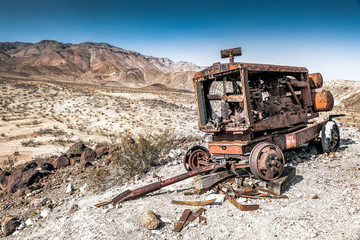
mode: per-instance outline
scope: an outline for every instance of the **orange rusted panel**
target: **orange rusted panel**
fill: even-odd
[[[243,154],[243,146],[241,145],[232,145],[224,144],[221,144],[217,145],[209,145],[209,152],[212,154],[221,154],[232,155],[236,155]]]
[[[296,135],[294,134],[287,134],[286,137],[286,147],[287,149],[290,148],[296,147]]]
[[[319,73],[311,73],[313,74],[309,74],[309,76],[310,84],[311,88],[315,89],[320,88],[323,86],[323,78],[321,74]]]
[[[322,90],[324,91],[318,92],[317,91],[315,95],[314,110],[318,112],[323,111],[331,111],[333,108],[334,104],[334,100],[332,95],[330,91]]]

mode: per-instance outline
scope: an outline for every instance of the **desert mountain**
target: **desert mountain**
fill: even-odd
[[[78,44],[63,43],[51,40],[44,40],[37,43],[9,42],[4,42],[0,43],[0,77],[17,77],[33,79],[41,79],[72,82],[80,83],[84,82],[105,85],[114,85],[135,87],[156,84],[163,84],[169,87],[188,89],[192,89],[191,82],[194,72],[200,70],[200,67],[192,63],[180,61],[181,62],[175,62],[167,58],[159,58],[145,55],[132,51],[126,50],[104,43],[100,43],[86,42]]]

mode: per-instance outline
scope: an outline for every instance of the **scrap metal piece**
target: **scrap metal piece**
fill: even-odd
[[[195,212],[192,213],[187,220],[185,224],[185,226],[186,226],[193,221],[198,217],[204,212],[207,210],[205,208],[201,208],[199,209]]]
[[[230,197],[227,193],[224,193],[226,197],[229,201],[230,202],[236,207],[240,210],[243,211],[253,211],[259,209],[259,205],[258,204],[254,205],[244,205],[239,203],[234,199]]]
[[[160,189],[164,187],[178,182],[197,175],[207,172],[225,167],[225,164],[213,163],[212,164],[201,168],[198,168],[192,171],[184,173],[174,177],[161,181],[156,182],[136,189],[132,191],[131,190],[127,190],[119,195],[109,202],[105,202],[100,204],[94,205],[97,206],[103,206],[111,203],[111,204],[115,205],[124,201],[128,199],[134,199],[145,195],[151,192],[153,192]]]
[[[173,230],[175,232],[180,232],[189,216],[191,212],[191,210],[189,209],[185,209],[177,224]]]
[[[207,219],[203,216],[199,216],[199,224],[202,225],[207,225]]]
[[[208,205],[216,201],[216,199],[210,199],[212,200],[200,201],[182,201],[172,200],[171,203],[172,204],[186,205],[197,206],[203,206]]]
[[[107,205],[108,205],[112,202],[104,202],[94,205],[95,207],[99,207]]]

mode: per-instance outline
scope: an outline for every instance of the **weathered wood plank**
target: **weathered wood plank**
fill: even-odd
[[[296,174],[296,169],[292,167],[288,166],[286,167],[285,167],[284,171],[281,177],[273,181],[269,182],[265,182],[265,188],[266,188],[271,191],[278,195],[281,195],[284,190],[294,181]]]

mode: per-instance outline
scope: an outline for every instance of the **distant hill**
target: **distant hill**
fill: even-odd
[[[202,68],[192,63],[186,62],[175,62],[167,58],[160,58],[144,55],[137,52],[126,50],[104,43],[100,43],[86,42],[78,44],[63,43],[51,40],[44,40],[37,43],[11,42],[0,42],[0,77],[18,77],[34,79],[44,79],[80,83],[82,82],[105,85],[114,85],[136,87],[141,87],[153,84],[162,84],[168,87],[187,89],[192,89],[192,78],[195,72]]]

